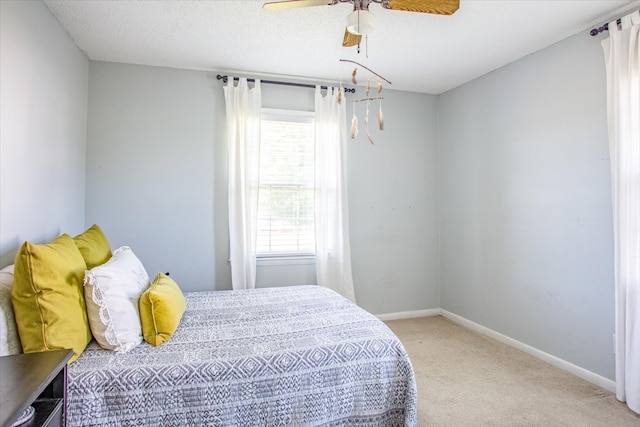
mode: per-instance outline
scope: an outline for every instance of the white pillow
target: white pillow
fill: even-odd
[[[102,348],[119,352],[127,352],[142,342],[142,332],[138,304],[140,296],[150,284],[149,277],[142,264],[129,247],[123,246],[114,251],[112,257],[105,263],[85,272],[84,285],[84,291],[90,328],[95,339]]]
[[[22,347],[17,330],[12,303],[11,292],[13,286],[14,274],[13,275],[14,266],[10,265],[0,270],[0,356],[12,355],[22,353]]]

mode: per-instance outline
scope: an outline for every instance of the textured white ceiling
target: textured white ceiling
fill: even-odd
[[[589,29],[640,7],[640,0],[461,0],[460,8],[452,17],[388,10],[374,3],[369,9],[377,18],[377,28],[368,37],[368,58],[364,49],[359,55],[354,48],[341,48],[346,17],[353,7],[348,3],[299,9],[267,12],[262,9],[263,0],[200,0],[43,0],[85,54],[93,60],[216,71],[237,71],[329,81],[349,81],[353,66],[339,61],[342,57],[365,64],[393,83],[392,89],[439,94],[581,31],[587,38]]]

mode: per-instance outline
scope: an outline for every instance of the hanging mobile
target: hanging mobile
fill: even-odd
[[[368,123],[369,121],[369,113],[370,101],[367,101],[366,106],[366,112],[365,117],[364,119],[366,132],[368,141],[373,145],[375,145],[370,135]]]
[[[355,103],[352,104],[353,112],[352,122],[351,131],[351,138],[354,139],[357,137],[358,133],[358,120],[355,111]]]

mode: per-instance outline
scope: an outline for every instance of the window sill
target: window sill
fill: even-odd
[[[292,254],[284,255],[277,255],[266,254],[262,255],[258,255],[256,258],[256,262],[257,266],[266,266],[289,265],[315,265],[315,255],[313,254],[296,255]]]

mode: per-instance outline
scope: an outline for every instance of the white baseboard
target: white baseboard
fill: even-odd
[[[609,391],[615,394],[616,388],[615,382],[609,379],[594,373],[571,363],[521,342],[502,334],[455,314],[441,309],[441,315],[452,321],[465,327],[522,351],[585,380]]]
[[[420,317],[428,317],[440,315],[460,325],[524,352],[600,387],[612,393],[616,392],[616,382],[580,367],[564,360],[502,334],[472,321],[443,309],[442,308],[432,309],[402,312],[377,315],[378,318],[384,321],[393,320],[408,319]]]
[[[430,309],[392,313],[376,315],[379,319],[383,321],[396,320],[409,319],[423,317],[431,317],[443,314],[440,308],[435,309]]]

